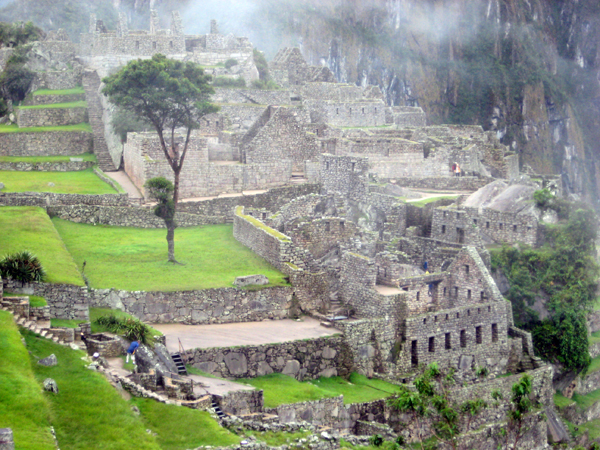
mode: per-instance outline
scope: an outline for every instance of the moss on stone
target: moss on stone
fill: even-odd
[[[291,242],[290,238],[274,229],[266,225],[257,219],[249,215],[243,214],[243,206],[238,206],[236,209],[236,213],[239,217],[243,218],[262,230],[275,237],[281,241],[286,242]]]

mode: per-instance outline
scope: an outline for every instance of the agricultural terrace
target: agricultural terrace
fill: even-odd
[[[93,288],[113,288],[132,291],[173,291],[231,287],[235,277],[256,274],[264,274],[269,278],[270,286],[288,285],[284,275],[260,257],[234,239],[231,225],[213,225],[201,227],[178,228],[175,233],[175,255],[182,266],[167,262],[166,230],[79,224],[55,218],[53,222],[79,268],[86,261],[85,274]]]
[[[0,245],[1,255],[24,250],[29,250],[39,258],[47,273],[47,282],[69,284],[83,286],[84,283],[70,254],[64,244],[47,214],[41,207],[0,207],[0,228],[2,232],[0,236]]]
[[[45,192],[69,194],[114,194],[118,193],[114,188],[99,178],[91,168],[86,170],[70,172],[12,171],[0,171],[0,181],[6,186],[0,191],[5,192]]]

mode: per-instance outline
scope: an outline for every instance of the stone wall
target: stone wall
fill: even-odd
[[[344,156],[336,156],[328,154],[323,154],[321,158],[321,177],[324,189],[330,194],[337,193],[350,198],[357,199],[362,198],[366,192],[366,176],[369,166],[368,158]]]
[[[0,133],[0,156],[69,156],[92,152],[92,133],[75,131],[50,131],[48,132],[30,132],[8,133]]]
[[[80,94],[76,94],[42,95],[32,95],[26,98],[23,104],[26,105],[46,105],[58,103],[66,103],[82,101],[86,100],[84,92]]]
[[[20,161],[18,162],[0,162],[0,170],[13,171],[32,171],[55,172],[68,172],[85,170],[94,166],[94,161],[76,161],[54,162],[47,162],[33,163]]]
[[[86,33],[81,35],[80,51],[83,56],[91,56],[126,55],[132,59],[145,56],[150,57],[154,54],[159,53],[167,55],[171,57],[175,55],[185,55],[186,51],[185,46],[185,36],[149,34],[145,32],[132,32],[125,35],[118,35],[114,32],[100,33]]]
[[[29,109],[19,108],[17,114],[17,122],[20,128],[48,126],[54,126],[73,125],[87,122],[87,107],[61,108],[48,108],[37,108]]]
[[[0,205],[7,206],[39,206],[43,207],[62,206],[71,206],[85,210],[87,206],[129,206],[129,200],[127,194],[100,194],[96,195],[80,194],[63,194],[40,192],[28,192],[6,193],[0,192]]]
[[[235,391],[226,393],[223,396],[217,395],[212,396],[214,400],[225,413],[238,416],[241,415],[263,412],[264,402],[263,390],[248,390],[246,391]]]
[[[82,72],[80,64],[76,64],[76,67],[72,70],[48,70],[44,72],[36,72],[37,79],[33,82],[38,89],[61,90],[72,89],[82,85]]]
[[[52,318],[69,319],[81,319],[89,322],[88,299],[88,293],[86,287],[70,285],[42,283],[35,282],[22,285],[22,283],[9,280],[4,280],[5,289],[13,292],[44,297],[46,300],[50,309],[50,315]]]
[[[345,219],[337,217],[325,217],[306,222],[297,222],[286,228],[285,232],[290,236],[295,244],[307,249],[311,253],[314,258],[320,258],[324,256],[335,247],[351,239],[358,233],[358,229],[357,225]]]
[[[123,310],[146,322],[155,323],[170,323],[205,324],[244,322],[271,319],[281,319],[287,317],[292,298],[292,287],[269,287],[258,290],[249,290],[230,288],[209,289],[205,290],[172,292],[148,292],[138,291],[132,292],[113,289],[93,289],[89,296],[90,306]]]
[[[429,189],[474,191],[490,183],[493,179],[485,177],[481,178],[477,177],[466,176],[462,177],[427,177],[423,178],[411,177],[399,177],[394,179],[393,184],[398,186],[419,189]],[[386,181],[380,177],[379,182]]]
[[[338,335],[283,343],[223,348],[195,349],[186,351],[182,356],[188,363],[201,370],[220,377],[229,378],[251,378],[276,372],[292,376],[301,381],[307,379],[313,379],[323,376],[328,377],[337,375],[339,370],[343,368],[341,359],[337,356],[342,342],[342,337]]]
[[[334,126],[341,127],[371,127],[386,125],[385,108],[385,104],[381,101],[369,101],[341,102],[318,100],[305,100],[304,105],[318,115],[318,121],[324,123]]]
[[[270,90],[248,89],[231,89],[215,88],[215,92],[211,97],[213,102],[222,103],[246,103],[258,105],[290,105],[291,103],[292,92],[288,90]]]

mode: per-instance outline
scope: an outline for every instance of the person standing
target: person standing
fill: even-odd
[[[127,363],[128,363],[131,355],[132,363],[135,364],[135,352],[139,346],[139,340],[138,342],[137,340],[132,342],[127,350],[126,364]]]
[[[455,176],[458,177],[460,176],[461,171],[460,167],[458,163],[455,163]]]

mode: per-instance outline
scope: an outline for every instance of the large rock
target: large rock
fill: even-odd
[[[267,285],[269,282],[268,278],[264,275],[260,274],[255,275],[243,276],[236,278],[233,284],[238,287],[242,287],[250,285]]]
[[[242,375],[246,374],[247,370],[247,360],[245,354],[232,352],[224,356],[224,361],[229,371],[233,375]]]
[[[264,361],[260,361],[257,366],[257,376],[261,376],[273,373],[273,369],[271,367],[268,363]]]
[[[50,378],[48,378],[43,381],[43,384],[44,390],[58,394],[59,391],[58,388],[56,381]]]
[[[15,446],[12,429],[10,428],[0,428],[0,450],[14,450]]]
[[[53,354],[51,354],[51,355],[38,361],[38,364],[45,366],[49,366],[48,367],[57,365],[57,359],[55,355]]]
[[[288,360],[286,363],[282,373],[288,375],[295,377],[297,377],[296,376],[300,370],[300,365],[299,361],[295,360]]]
[[[165,345],[158,343],[156,343],[154,347],[154,351],[157,357],[162,364],[170,371],[174,373],[178,373],[177,368],[172,358]]]
[[[141,344],[135,352],[135,360],[137,367],[139,373],[149,373],[152,369],[160,377],[167,375],[172,372],[177,374],[177,370],[170,370],[169,367],[160,360],[156,353],[151,350],[148,346]]]

